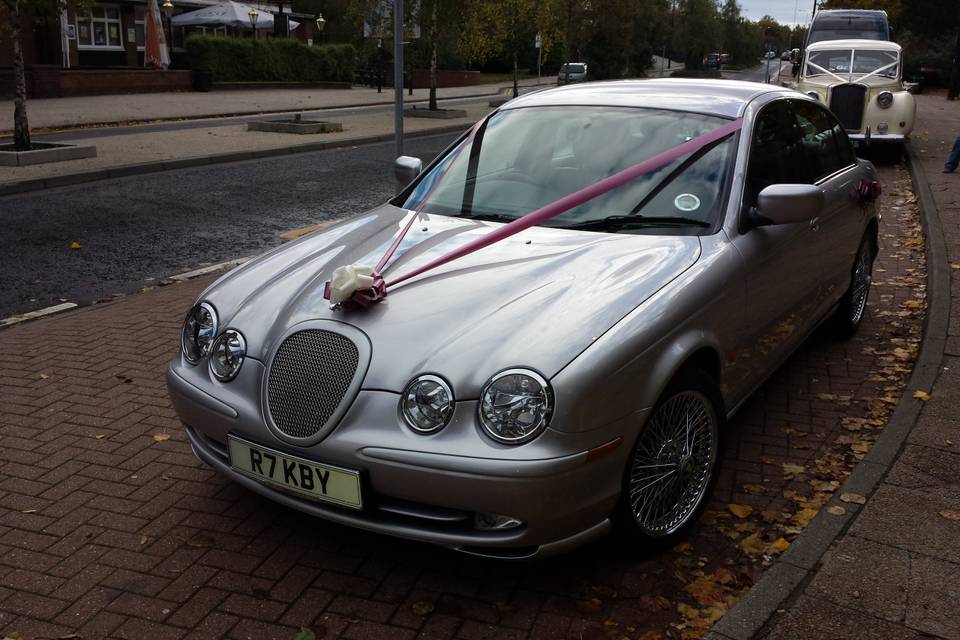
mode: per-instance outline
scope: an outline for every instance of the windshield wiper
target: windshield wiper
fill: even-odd
[[[496,213],[479,213],[475,214],[464,214],[457,216],[457,217],[473,220],[492,221],[499,222],[511,222],[517,218],[514,216]]]
[[[614,231],[633,227],[654,226],[693,226],[705,228],[711,227],[711,223],[701,220],[683,217],[671,216],[614,215],[601,219],[586,221],[561,227],[568,229],[606,231]]]

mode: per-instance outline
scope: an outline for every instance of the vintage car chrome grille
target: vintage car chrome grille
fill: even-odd
[[[325,330],[308,329],[292,334],[281,344],[274,357],[269,374],[267,393],[270,414],[277,428],[288,436],[300,438],[313,436],[322,428],[336,411],[355,376],[359,361],[359,352],[353,341],[340,334]]]
[[[830,107],[846,130],[858,131],[862,128],[866,93],[866,86],[857,84],[840,84],[831,88]]]

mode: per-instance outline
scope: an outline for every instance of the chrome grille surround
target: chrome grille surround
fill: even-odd
[[[297,327],[283,339],[273,356],[267,375],[264,393],[269,421],[277,432],[287,440],[300,444],[308,444],[321,438],[339,421],[358,391],[369,360],[369,345],[363,337],[359,342],[348,335],[355,332],[352,328],[341,325],[333,330],[325,328]]]
[[[862,84],[845,83],[833,86],[830,91],[830,108],[847,131],[858,131],[862,128],[866,101],[867,87]]]

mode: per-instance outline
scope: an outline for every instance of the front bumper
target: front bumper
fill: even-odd
[[[428,438],[408,433],[396,425],[370,425],[377,416],[395,414],[397,394],[362,390],[338,426],[327,437],[312,447],[294,448],[278,439],[265,427],[262,416],[251,416],[250,406],[239,406],[224,395],[222,400],[207,394],[170,369],[166,377],[170,394],[197,457],[237,483],[276,502],[326,520],[379,533],[438,544],[472,554],[509,559],[525,559],[558,554],[604,535],[610,528],[608,517],[619,496],[620,480],[630,446],[622,446],[596,460],[587,461],[587,450],[625,433],[626,424],[615,424],[591,434],[592,445],[582,436],[548,431],[532,443],[502,451],[503,456],[477,455],[438,452],[438,435],[450,436],[453,450],[463,443],[454,432],[469,427],[457,414],[473,416],[475,403],[463,402],[445,432]],[[362,473],[363,510],[357,511],[301,497],[252,479],[231,468],[225,442],[229,432],[267,447],[321,462],[358,470]],[[503,530],[477,529],[473,522],[477,513],[509,515],[523,522],[521,526]],[[526,459],[508,459],[522,449]],[[550,441],[554,448],[541,446]]]
[[[871,133],[868,135],[864,133],[852,133],[848,132],[848,136],[851,140],[856,141],[885,142],[904,142],[907,138],[906,134],[894,133],[881,134]]]

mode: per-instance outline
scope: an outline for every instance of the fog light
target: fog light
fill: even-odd
[[[478,513],[475,516],[475,528],[481,530],[501,530],[513,528],[520,526],[522,522],[515,518],[508,516],[496,514]]]
[[[886,133],[888,130],[888,124],[884,122],[882,122],[877,124],[877,132],[883,134],[881,133]]]

